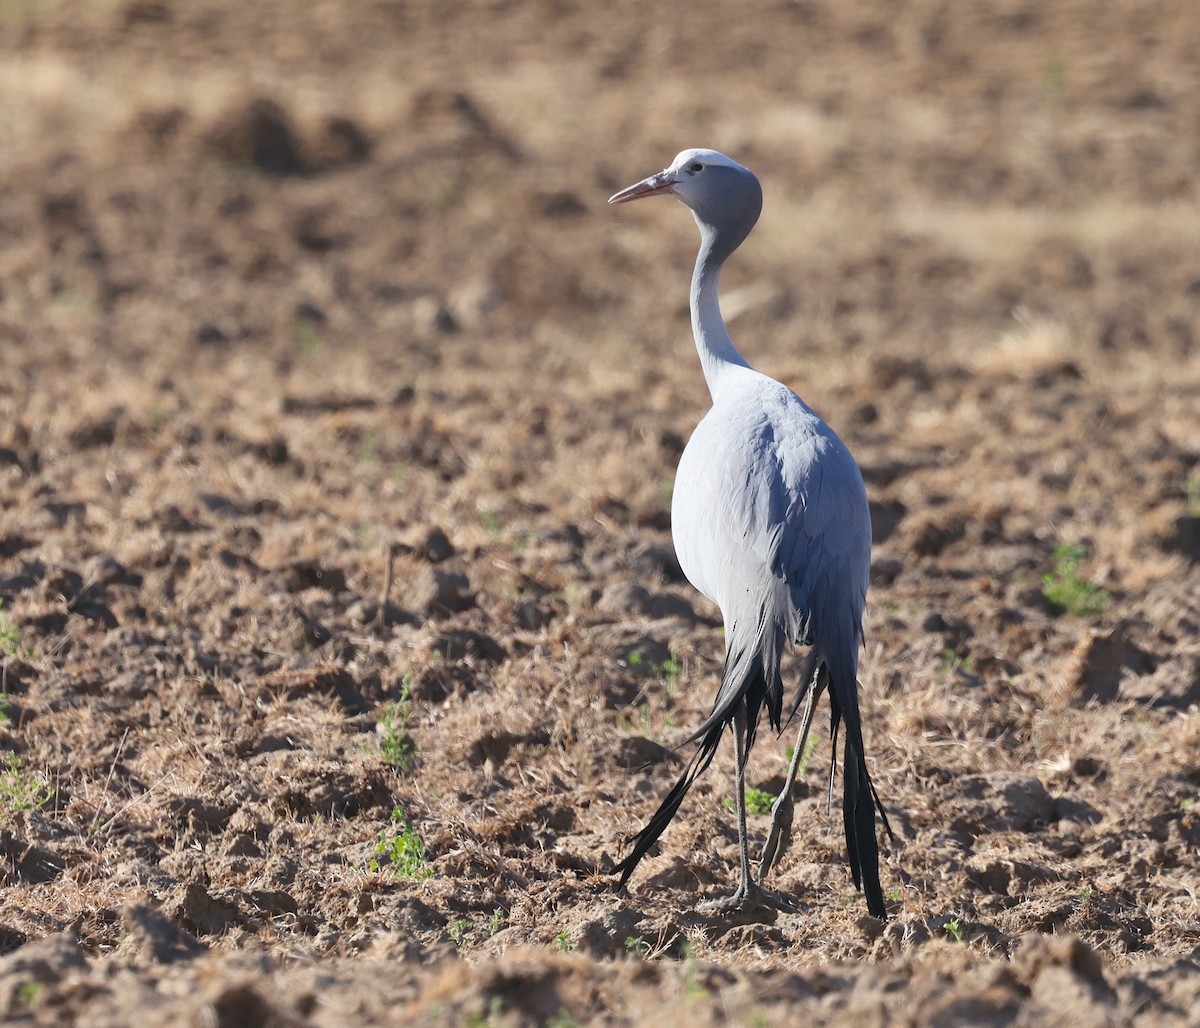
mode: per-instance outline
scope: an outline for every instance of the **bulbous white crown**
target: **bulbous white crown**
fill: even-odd
[[[747,168],[718,151],[705,148],[692,148],[681,151],[672,161],[668,170],[675,171],[681,171],[691,164],[698,163],[708,166],[723,167],[748,174],[752,174]]]

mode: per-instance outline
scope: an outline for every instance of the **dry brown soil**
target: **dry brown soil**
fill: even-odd
[[[0,1012],[7,1023],[165,1024],[1069,1024],[1200,1023],[1200,11],[1193,2],[970,2],[301,2],[7,0],[0,4],[0,748]],[[695,144],[719,147],[758,171],[767,197],[762,224],[725,273],[725,313],[751,362],[793,386],[840,431],[860,460],[872,501],[876,542],[862,688],[871,767],[900,839],[885,855],[886,925],[864,916],[825,797],[828,719],[801,783],[796,843],[773,880],[804,912],[713,917],[694,908],[731,885],[737,851],[725,750],[622,898],[602,875],[678,773],[676,746],[707,712],[723,652],[716,613],[682,579],[671,552],[668,510],[674,463],[707,402],[685,311],[695,226],[671,201],[608,209],[605,198]],[[753,758],[753,786],[778,790],[788,741],[762,737]],[[1049,574],[1074,608],[1064,613],[1046,598]]]

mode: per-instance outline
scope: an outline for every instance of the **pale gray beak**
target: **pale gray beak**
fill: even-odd
[[[666,169],[618,192],[608,199],[608,203],[613,204],[623,203],[650,196],[667,194],[671,192],[679,180],[676,173],[670,169]]]

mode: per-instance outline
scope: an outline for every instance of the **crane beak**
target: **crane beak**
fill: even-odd
[[[617,204],[656,195],[669,194],[679,181],[676,173],[668,169],[649,177],[640,182],[620,191],[609,198],[608,203]]]

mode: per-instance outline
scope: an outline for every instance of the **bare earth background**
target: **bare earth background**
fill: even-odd
[[[987,1023],[1200,1022],[1200,241],[1200,15],[1194,2],[779,3],[123,2],[0,2],[0,758],[0,1012],[8,1023],[166,1024]],[[876,544],[862,687],[872,771],[902,841],[886,855],[887,925],[868,918],[843,861],[839,815],[826,812],[827,718],[803,781],[795,845],[775,878],[804,914],[705,918],[692,907],[730,885],[737,855],[726,750],[621,899],[594,872],[612,862],[677,774],[676,745],[708,710],[723,651],[717,614],[682,581],[669,542],[673,465],[707,402],[684,306],[696,230],[671,201],[609,210],[604,199],[694,144],[721,148],[761,174],[765,216],[725,274],[725,310],[745,354],[825,414],[859,457],[872,499]],[[750,774],[757,789],[778,790],[788,741],[762,738]],[[1045,596],[1047,574],[1076,612],[1061,613]],[[392,550],[391,603],[379,609]]]

